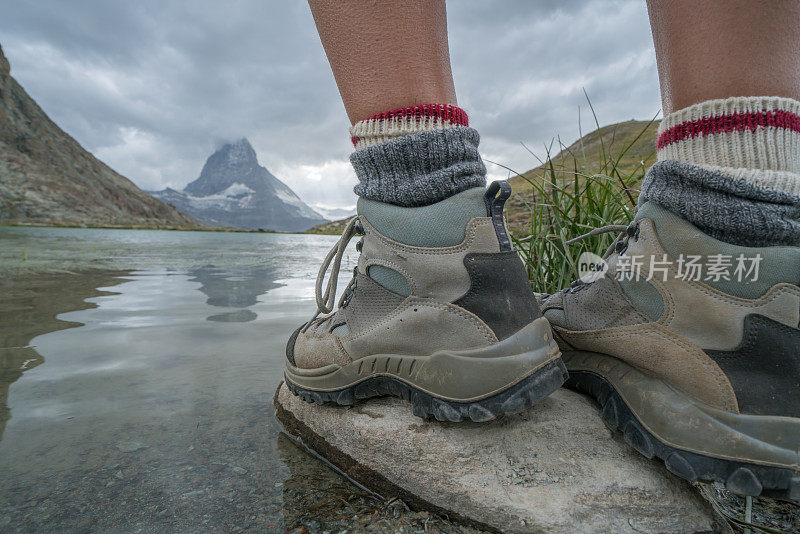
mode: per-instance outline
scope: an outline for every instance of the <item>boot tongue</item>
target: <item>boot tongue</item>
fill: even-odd
[[[487,217],[487,209],[484,200],[485,189],[481,186],[467,190],[434,204],[418,207],[403,207],[362,198],[358,200],[357,213],[362,216],[383,236],[407,245],[425,247],[442,247],[458,245],[464,240],[466,233],[466,226],[474,217]]]

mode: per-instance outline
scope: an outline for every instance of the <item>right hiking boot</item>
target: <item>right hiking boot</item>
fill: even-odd
[[[542,316],[520,258],[512,247],[501,211],[510,191],[509,184],[494,182],[488,190],[473,188],[430,206],[408,208],[359,199],[357,216],[348,223],[340,240],[328,254],[316,283],[318,315],[293,333],[287,345],[285,381],[291,392],[310,402],[350,405],[359,400],[388,394],[410,400],[414,415],[450,421],[485,421],[522,410],[559,388],[568,376],[547,320]],[[355,235],[363,235],[356,248],[361,252],[354,277],[343,294],[337,310],[333,311],[339,265],[348,241]],[[323,293],[323,277],[332,263],[330,279]]]
[[[570,375],[567,385],[589,393],[599,400],[606,425],[622,432],[626,441],[647,458],[659,457],[671,472],[690,481],[722,482],[733,493],[800,500],[800,260],[800,248],[787,246],[743,247],[719,241],[653,202],[644,203],[607,262],[609,272],[542,299],[542,309],[552,325]]]

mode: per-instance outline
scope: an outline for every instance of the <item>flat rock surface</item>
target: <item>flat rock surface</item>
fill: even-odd
[[[276,395],[277,414],[285,428],[360,483],[386,497],[397,496],[416,506],[446,513],[479,526],[510,532],[701,532],[714,530],[713,511],[695,488],[668,472],[661,462],[647,460],[604,426],[594,402],[586,396],[563,389],[521,414],[488,423],[445,423],[413,417],[409,403],[393,398],[370,399],[351,407],[311,405],[292,395],[282,383]]]

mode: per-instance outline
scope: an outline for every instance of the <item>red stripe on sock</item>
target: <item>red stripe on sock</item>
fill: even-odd
[[[357,144],[360,140],[360,138],[358,137],[351,136],[351,141],[354,146],[358,145]]]
[[[465,111],[457,106],[438,104],[427,104],[398,108],[393,110],[376,114],[365,120],[388,120],[396,118],[410,118],[435,117],[459,126],[469,126],[468,117]]]
[[[761,128],[772,127],[788,129],[792,131],[800,133],[800,115],[781,110],[767,111],[757,112],[725,114],[683,123],[670,128],[659,135],[657,141],[657,150],[679,141],[700,136],[739,131],[754,131]]]

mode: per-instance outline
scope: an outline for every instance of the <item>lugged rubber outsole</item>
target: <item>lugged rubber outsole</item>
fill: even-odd
[[[434,396],[394,377],[383,375],[376,375],[351,386],[335,391],[313,391],[294,384],[287,378],[285,382],[290,392],[307,402],[320,404],[333,403],[340,405],[351,405],[359,400],[388,395],[399,397],[410,402],[414,415],[424,418],[433,417],[440,421],[459,422],[466,419],[476,422],[483,422],[493,420],[499,416],[517,413],[544,398],[563,385],[568,376],[565,365],[560,358],[547,364],[529,376],[504,390],[484,398],[468,402],[456,402]]]
[[[800,501],[800,472],[787,469],[728,460],[703,455],[673,447],[661,441],[650,433],[641,423],[609,381],[594,372],[586,371],[571,371],[565,386],[592,395],[601,405],[603,420],[609,428],[622,432],[625,441],[649,459],[656,457],[663,461],[667,469],[675,475],[692,482],[719,482],[724,484],[727,490],[740,495]]]

